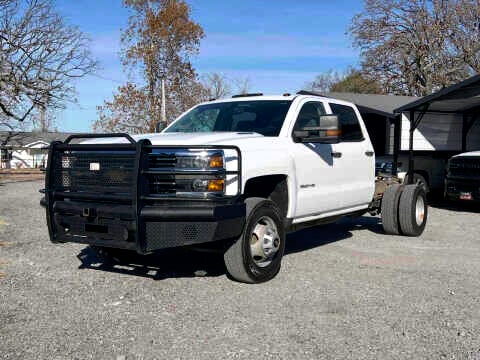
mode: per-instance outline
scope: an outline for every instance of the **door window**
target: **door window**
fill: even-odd
[[[340,127],[342,132],[341,141],[361,141],[364,139],[362,131],[360,125],[359,120],[354,109],[350,106],[342,105],[341,104],[329,103],[331,109],[333,114],[338,115],[339,119]]]
[[[306,127],[318,127],[320,123],[320,115],[326,115],[325,109],[322,103],[318,102],[306,102],[302,107],[298,116],[294,127],[294,131],[301,130]]]

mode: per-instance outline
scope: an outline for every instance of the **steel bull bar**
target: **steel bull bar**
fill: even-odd
[[[150,193],[149,178],[156,169],[149,169],[149,156],[154,149],[169,150],[182,148],[189,149],[232,149],[238,152],[238,171],[221,171],[225,174],[238,176],[239,195],[241,184],[241,158],[239,149],[234,146],[172,146],[152,145],[148,138],[137,141],[127,134],[116,133],[114,134],[81,134],[69,136],[64,142],[56,141],[51,143],[49,147],[44,189],[39,191],[45,194],[40,204],[45,207],[49,236],[52,243],[63,243],[70,242],[133,250],[141,254],[146,254],[156,250],[171,247],[197,244],[237,237],[241,234],[245,220],[245,206],[238,196],[209,197],[192,199],[171,194],[161,196]],[[124,143],[71,143],[76,139],[102,139],[104,138],[123,138]],[[168,170],[174,176],[178,172],[173,168]]]

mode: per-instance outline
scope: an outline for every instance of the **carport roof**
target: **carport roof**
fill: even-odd
[[[328,97],[334,98],[351,102],[357,106],[361,112],[371,112],[390,117],[395,116],[394,111],[397,107],[403,106],[419,98],[416,97],[408,96],[385,95],[371,94],[344,93],[342,92],[331,92],[324,95]]]
[[[424,97],[395,109],[396,114],[409,111],[415,111],[424,109],[428,106],[427,112],[445,112],[460,113],[467,112],[475,108],[480,107],[480,75],[476,75],[466,80],[443,89],[433,94]]]

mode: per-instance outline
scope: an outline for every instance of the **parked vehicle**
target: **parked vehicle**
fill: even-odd
[[[134,250],[143,254],[170,247],[211,243],[223,247],[225,264],[229,274],[238,281],[253,283],[269,280],[278,273],[285,246],[286,233],[300,228],[333,222],[343,216],[359,215],[364,213],[381,214],[386,233],[418,236],[423,232],[427,219],[427,207],[425,191],[417,185],[400,185],[397,178],[390,176],[375,177],[375,159],[372,145],[358,109],[352,103],[302,93],[298,95],[275,96],[249,95],[199,104],[182,115],[161,133],[131,137],[125,134],[89,135],[74,135],[61,142],[52,142],[49,153],[44,204],[46,208],[50,240],[55,243],[73,242],[89,244],[107,254],[120,249]],[[73,143],[80,138],[91,138],[79,144]]]
[[[445,183],[445,195],[448,199],[464,201],[480,201],[480,151],[473,151],[454,156],[448,161],[446,178]]]

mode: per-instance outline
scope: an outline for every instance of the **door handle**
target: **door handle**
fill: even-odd
[[[366,150],[365,155],[371,157],[374,155],[374,152],[372,151],[367,151]]]
[[[336,158],[340,158],[342,157],[342,153],[340,152],[333,152],[331,153],[332,157]]]

